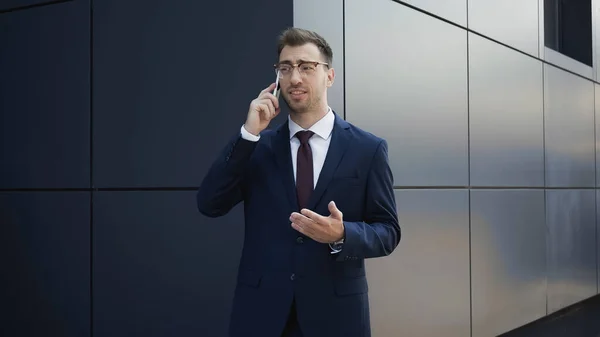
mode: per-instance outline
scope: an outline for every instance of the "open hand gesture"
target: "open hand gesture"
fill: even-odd
[[[344,237],[343,213],[336,207],[335,202],[331,201],[328,205],[330,215],[326,217],[307,209],[302,209],[300,213],[294,212],[291,214],[290,219],[292,228],[320,243],[332,243],[338,241]]]

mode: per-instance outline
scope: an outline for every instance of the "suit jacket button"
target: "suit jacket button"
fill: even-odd
[[[300,244],[304,243],[303,242],[303,238],[299,236],[298,238],[297,236],[296,242]]]
[[[290,276],[290,280],[294,281],[296,277],[295,274],[293,274]]]

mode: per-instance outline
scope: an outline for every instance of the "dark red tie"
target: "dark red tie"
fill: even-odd
[[[298,131],[295,136],[300,140],[300,146],[297,153],[297,162],[296,183],[298,203],[300,208],[301,209],[306,207],[314,186],[313,173],[313,160],[312,151],[308,141],[314,133],[311,131]]]

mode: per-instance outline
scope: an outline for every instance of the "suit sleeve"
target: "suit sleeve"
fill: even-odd
[[[253,152],[258,143],[257,139],[250,140],[241,133],[233,138],[222,151],[210,168],[203,180],[197,193],[197,205],[200,212],[205,215],[211,217],[218,217],[226,214],[243,199],[242,188],[242,184],[245,168],[248,163]]]
[[[365,215],[364,222],[350,222],[344,221],[345,233],[343,248],[336,257],[336,261],[348,261],[386,256],[392,253],[400,242],[401,234],[401,229],[399,225],[393,188],[393,177],[388,160],[388,148],[386,140],[381,140],[374,155],[368,177],[365,200],[366,200]]]

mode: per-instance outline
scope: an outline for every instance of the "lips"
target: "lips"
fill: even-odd
[[[297,99],[303,98],[303,97],[307,92],[306,90],[298,89],[292,89],[288,91],[289,94],[292,98]]]

